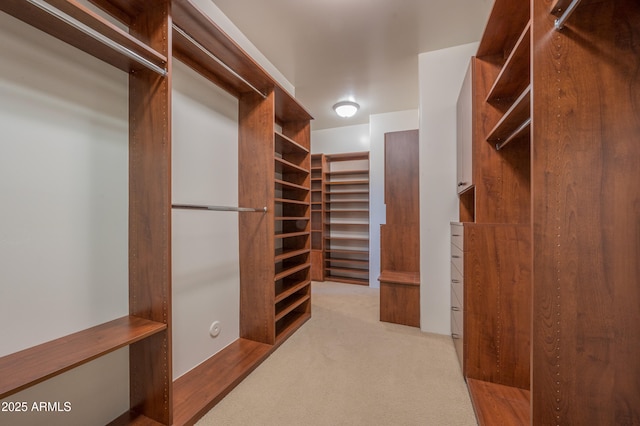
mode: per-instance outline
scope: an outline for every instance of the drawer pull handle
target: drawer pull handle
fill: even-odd
[[[460,311],[460,308],[455,306],[454,306],[450,308],[452,309],[450,310],[455,311]]]
[[[458,237],[462,235],[459,234],[452,234],[452,236]]]
[[[460,335],[456,333],[452,333],[451,335],[453,339],[460,339]]]
[[[453,258],[460,258],[460,256],[458,255],[452,255]]]
[[[460,280],[454,279],[452,279],[452,283],[460,283]]]

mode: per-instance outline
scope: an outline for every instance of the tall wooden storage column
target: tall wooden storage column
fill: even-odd
[[[267,206],[267,212],[259,215],[240,215],[240,277],[241,283],[240,306],[240,334],[242,338],[273,345],[283,340],[311,316],[311,280],[310,193],[310,116],[279,90],[271,90],[265,98],[254,92],[243,93],[239,98],[239,202],[246,206]]]
[[[380,236],[381,253],[380,290],[380,321],[397,323],[416,327],[420,327],[420,292],[419,195],[419,139],[417,130],[385,133],[385,188],[386,224],[381,225]]]

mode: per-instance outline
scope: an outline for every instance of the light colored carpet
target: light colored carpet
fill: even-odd
[[[476,425],[474,413],[460,370],[451,339],[446,336],[422,333],[419,329],[379,321],[379,290],[366,287],[326,282],[318,283],[312,283],[312,318],[292,336],[234,390],[198,422],[198,426],[334,426],[338,425],[361,426],[465,426]]]

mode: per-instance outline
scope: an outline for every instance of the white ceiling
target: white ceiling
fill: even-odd
[[[316,119],[312,123],[313,130],[367,123],[370,115],[418,108],[418,53],[479,41],[494,0],[212,0],[223,12],[296,88],[296,97]],[[331,108],[334,103],[347,99],[356,100],[362,107],[352,119],[338,118]]]

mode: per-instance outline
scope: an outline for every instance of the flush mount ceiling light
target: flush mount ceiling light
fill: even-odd
[[[337,114],[341,117],[346,118],[352,117],[359,110],[359,106],[356,102],[350,101],[341,101],[332,106]]]

